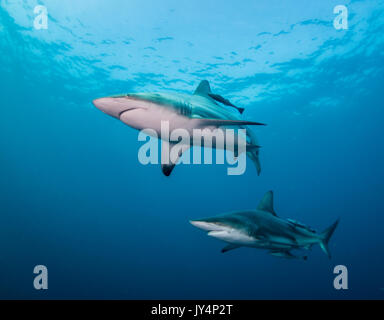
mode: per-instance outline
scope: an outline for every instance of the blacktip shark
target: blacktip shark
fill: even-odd
[[[192,95],[180,93],[131,93],[100,98],[93,100],[93,104],[99,109],[105,113],[121,121],[131,127],[139,130],[148,129],[152,129],[157,133],[157,137],[161,138],[161,125],[162,121],[168,121],[170,130],[182,128],[187,130],[191,135],[194,129],[203,129],[207,128],[213,130],[219,128],[232,127],[246,129],[245,143],[247,156],[252,160],[256,167],[259,176],[261,169],[259,158],[259,146],[255,134],[246,126],[255,125],[265,125],[262,123],[242,120],[240,116],[244,110],[235,106],[228,100],[219,95],[212,93],[208,80],[203,80]],[[177,161],[173,163],[162,163],[162,170],[166,177],[170,175]],[[163,138],[163,150],[164,148],[164,143],[169,143],[167,150],[171,150],[173,144]],[[212,148],[218,147],[219,143],[213,140]],[[226,145],[224,141],[221,145]],[[178,154],[180,159],[181,153]]]
[[[263,197],[256,210],[243,211],[230,213],[204,219],[192,220],[189,222],[194,226],[203,230],[208,231],[208,235],[229,243],[222,250],[223,253],[244,246],[269,250],[269,254],[284,258],[301,258],[307,260],[306,256],[300,257],[292,254],[290,250],[299,249],[309,249],[315,244],[319,244],[323,251],[331,258],[328,243],[338,224],[338,220],[321,233],[317,233],[311,228],[303,224],[291,219],[284,219],[277,216],[273,207],[273,192],[269,191]]]

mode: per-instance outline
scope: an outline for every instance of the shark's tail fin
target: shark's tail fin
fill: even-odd
[[[261,168],[259,157],[259,147],[254,147],[256,148],[248,149],[247,152],[247,156],[252,160],[256,167],[257,173],[260,176]]]
[[[247,155],[252,161],[255,165],[257,172],[258,176],[259,174],[260,176],[261,168],[259,157],[259,152],[260,148],[258,144],[257,139],[253,131],[248,128],[247,129],[247,135],[249,139],[249,146],[247,146]]]
[[[339,219],[335,222],[329,227],[321,233],[321,239],[319,244],[322,249],[327,255],[330,259],[331,257],[331,255],[328,247],[328,243],[336,228],[339,222]]]

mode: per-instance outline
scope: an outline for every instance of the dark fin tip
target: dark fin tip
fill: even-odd
[[[168,177],[172,172],[175,165],[163,165],[162,167],[162,171],[164,175]]]

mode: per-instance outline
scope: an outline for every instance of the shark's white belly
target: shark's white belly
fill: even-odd
[[[147,104],[139,108],[126,111],[120,115],[120,120],[124,123],[135,129],[140,130],[148,129],[153,130],[151,134],[149,130],[147,133],[162,139],[168,141],[179,141],[179,136],[187,133],[191,140],[182,140],[189,145],[200,145],[204,139],[204,146],[223,149],[227,146],[237,146],[240,142],[246,144],[244,137],[229,133],[223,128],[218,128],[211,126],[202,127],[197,125],[197,119],[193,119],[177,113],[172,109],[163,107],[159,107],[148,102],[139,102]],[[201,139],[196,138],[202,133],[205,138]]]
[[[150,102],[142,101],[138,101],[139,104],[137,109],[132,109],[122,113],[120,116],[120,120],[131,127],[139,130],[150,129],[154,130],[159,137],[161,134],[161,130],[162,122],[165,122],[169,124],[169,129],[173,130],[176,126],[183,127],[188,120],[188,118],[184,116],[178,114],[172,110],[164,107],[158,107],[154,104]]]
[[[256,239],[238,230],[229,228],[224,228],[221,230],[217,230],[208,232],[208,235],[216,238],[223,241],[233,244],[245,246],[252,246],[256,245],[257,241]]]

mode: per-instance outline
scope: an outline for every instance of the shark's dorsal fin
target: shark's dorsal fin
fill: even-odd
[[[209,83],[207,80],[202,80],[196,89],[194,93],[196,95],[200,95],[205,96],[212,92],[211,91]]]
[[[263,197],[259,204],[257,208],[259,210],[268,212],[274,215],[275,216],[277,216],[273,208],[273,191],[268,191]]]

